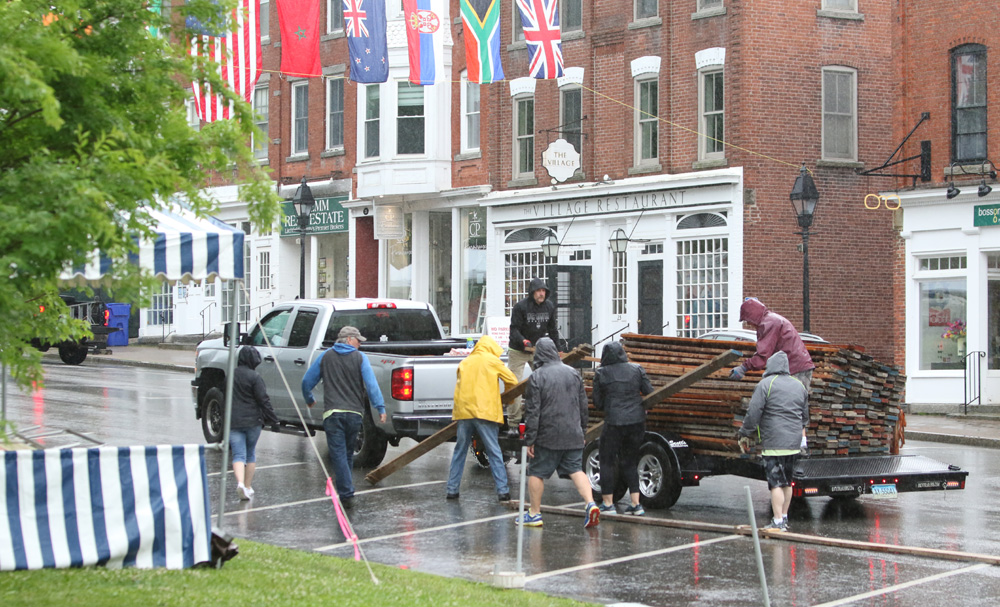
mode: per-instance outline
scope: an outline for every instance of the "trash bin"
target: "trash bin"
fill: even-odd
[[[127,346],[129,339],[129,321],[131,305],[119,303],[107,303],[109,314],[107,326],[120,329],[109,334],[107,341],[108,346]]]

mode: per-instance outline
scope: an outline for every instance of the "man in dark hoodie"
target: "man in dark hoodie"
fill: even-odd
[[[600,366],[596,371],[593,383],[592,395],[596,409],[606,412],[599,446],[601,498],[600,512],[616,513],[613,497],[616,482],[615,473],[619,460],[621,464],[621,471],[628,485],[631,503],[624,513],[639,516],[644,515],[644,508],[640,503],[638,465],[640,448],[644,441],[646,412],[642,405],[642,396],[652,393],[653,388],[644,370],[640,365],[628,362],[627,354],[619,341],[613,341],[603,347]]]
[[[548,336],[555,344],[559,343],[555,304],[549,300],[550,292],[542,279],[535,277],[530,280],[528,296],[516,303],[512,309],[510,325],[510,336],[507,365],[520,383],[523,377],[525,364],[532,364],[534,354],[526,349],[534,347],[540,338]],[[508,406],[508,424],[514,425],[521,420],[523,415],[522,399],[519,397]]]
[[[786,318],[770,310],[756,298],[746,298],[740,309],[740,321],[748,323],[756,329],[757,341],[755,354],[733,370],[730,375],[730,379],[742,379],[747,371],[763,369],[771,355],[779,351],[784,351],[788,358],[789,372],[801,382],[808,390],[811,383],[812,372],[815,367],[810,355],[796,329]]]
[[[787,517],[792,495],[792,477],[800,452],[800,442],[809,420],[808,393],[804,385],[797,379],[789,374],[788,357],[784,351],[778,351],[767,360],[764,376],[755,389],[738,435],[740,447],[744,452],[749,448],[751,435],[756,437],[761,446],[766,478],[770,489],[773,520],[764,529],[788,531]]]
[[[599,523],[599,509],[594,500],[589,480],[582,467],[582,456],[588,419],[587,397],[581,376],[576,370],[562,362],[553,340],[543,336],[536,344],[534,370],[528,381],[525,396],[525,421],[526,429],[524,442],[529,460],[527,474],[530,508],[518,522],[526,526],[542,527],[541,502],[545,480],[555,472],[562,478],[570,478],[586,504],[585,509],[587,516],[584,527],[593,527]]]
[[[256,463],[255,447],[265,423],[276,424],[278,420],[270,404],[264,381],[256,370],[262,359],[257,349],[251,346],[243,346],[238,355],[238,364],[233,377],[233,392],[230,425],[230,442],[233,458],[232,465],[237,484],[237,492],[241,500],[250,500],[254,494],[252,486]]]

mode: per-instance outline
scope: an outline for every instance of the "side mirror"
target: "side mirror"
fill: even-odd
[[[224,345],[228,347],[229,345],[231,328],[232,322],[228,322],[224,324],[223,335]],[[236,328],[239,338],[237,342],[238,344],[242,345],[244,340],[243,337],[246,337],[242,334],[240,334],[240,328],[238,322]]]

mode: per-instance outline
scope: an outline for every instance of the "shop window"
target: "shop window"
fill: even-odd
[[[986,159],[987,141],[987,98],[986,47],[976,44],[970,44],[959,47],[952,52],[952,154],[954,162],[978,161]]]
[[[681,337],[696,337],[709,330],[726,327],[728,317],[728,238],[718,237],[677,241],[676,316],[677,335]]]
[[[291,151],[292,155],[308,154],[308,81],[304,80],[292,83],[292,147]]]
[[[722,68],[702,71],[699,81],[700,85],[699,89],[700,101],[699,108],[701,133],[699,151],[699,156],[701,160],[723,158],[725,153],[724,144],[724,76]]]
[[[538,251],[513,252],[505,254],[504,259],[505,268],[504,285],[504,314],[510,316],[513,306],[519,301],[527,296],[531,279],[536,277],[545,280],[547,276],[547,260],[539,249]]]
[[[616,253],[612,251],[612,275],[611,294],[612,314],[620,316],[627,314],[627,252]]]
[[[387,263],[386,274],[388,278],[387,297],[397,299],[410,299],[412,292],[412,213],[404,213],[404,236],[400,239],[389,240],[387,247]]]
[[[460,210],[462,241],[461,245],[460,296],[461,333],[481,333],[484,327],[486,308],[486,280],[487,264],[485,212],[477,207]]]
[[[424,154],[425,147],[424,87],[405,81],[398,83],[397,132],[397,154]]]
[[[843,67],[825,67],[822,71],[822,141],[823,159],[853,161],[857,160],[857,97],[856,93],[857,71],[852,69]]]
[[[173,324],[174,301],[173,296],[173,287],[169,284],[165,282],[161,285],[160,291],[152,295],[151,307],[147,311],[147,325],[169,325]]]
[[[992,253],[987,256],[988,287],[987,318],[987,342],[985,346],[988,356],[988,368],[992,370],[1000,369],[1000,253]]]
[[[967,290],[965,277],[919,280],[920,306],[919,329],[920,369],[925,370],[954,369],[964,369],[967,313]]]

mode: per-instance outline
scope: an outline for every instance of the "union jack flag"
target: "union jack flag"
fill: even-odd
[[[346,35],[354,37],[369,37],[369,32],[365,24],[367,16],[367,12],[361,8],[365,0],[344,0],[344,16],[346,28]]]
[[[539,79],[554,79],[563,76],[563,57],[561,49],[561,36],[559,20],[558,0],[516,0],[520,13],[526,44],[532,56],[529,67],[529,75]]]

